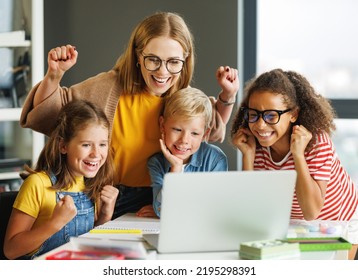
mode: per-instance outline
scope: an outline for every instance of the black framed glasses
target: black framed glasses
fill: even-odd
[[[272,125],[277,124],[280,120],[281,115],[290,111],[291,111],[291,109],[281,110],[268,110],[260,111],[255,109],[243,107],[241,109],[244,113],[244,118],[247,122],[252,123],[254,123],[258,121],[260,117],[261,116],[264,121],[268,124]]]
[[[150,55],[152,56],[147,56],[143,55],[144,63],[144,67],[149,71],[157,71],[161,66],[164,61],[167,70],[172,74],[176,74],[181,72],[183,68],[184,64],[185,61],[177,58],[171,58],[167,60],[163,60],[156,56]]]

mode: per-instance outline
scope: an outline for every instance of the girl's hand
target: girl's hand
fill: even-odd
[[[256,149],[256,143],[254,135],[253,135],[249,129],[245,128],[240,128],[234,135],[232,139],[232,143],[241,151],[243,155],[247,155],[252,154],[250,155],[255,155]]]
[[[239,85],[238,70],[234,68],[230,68],[229,66],[221,66],[217,69],[216,73],[216,77],[219,84],[222,89],[221,97],[226,101],[234,101],[236,97],[236,95],[239,89]]]
[[[292,132],[291,139],[290,148],[291,152],[294,157],[300,156],[304,156],[304,152],[309,142],[312,138],[312,133],[305,128],[304,126],[300,125],[295,125]]]
[[[170,150],[166,147],[164,140],[164,135],[162,135],[162,139],[159,139],[161,149],[166,159],[170,162],[171,166],[171,171],[174,172],[181,172],[183,165],[183,160],[171,154]]]
[[[100,198],[101,204],[100,202],[101,207],[100,211],[102,215],[111,217],[113,214],[117,197],[119,193],[119,190],[111,185],[105,185],[102,189],[100,193]]]
[[[59,201],[58,201],[54,209],[52,217],[52,221],[56,223],[59,229],[59,230],[68,223],[75,217],[77,213],[77,209],[75,205],[72,197],[68,195],[66,195]]]
[[[254,136],[248,128],[240,128],[234,135],[232,139],[232,143],[241,151],[243,156],[242,155],[243,170],[252,170],[254,169],[254,165],[256,150],[256,141]]]
[[[70,45],[66,45],[66,46],[57,47],[53,49],[50,50],[48,54],[48,73],[53,76],[57,78],[62,77],[64,73],[68,70],[74,65],[76,64],[78,53],[76,50],[76,48]]]

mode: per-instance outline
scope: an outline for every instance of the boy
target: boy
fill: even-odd
[[[223,151],[218,147],[205,142],[210,131],[210,123],[212,119],[212,105],[210,99],[201,90],[194,88],[186,88],[178,91],[167,97],[164,103],[162,114],[159,119],[160,129],[162,136],[160,143],[162,153],[157,153],[150,157],[147,164],[151,178],[151,185],[153,189],[153,207],[156,215],[160,218],[161,196],[164,175],[168,172],[195,172],[224,171],[228,170],[227,158]]]

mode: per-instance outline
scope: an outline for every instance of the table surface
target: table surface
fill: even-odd
[[[111,234],[87,233],[76,239],[76,240],[88,241],[100,244],[104,242],[111,242],[111,244],[117,244],[119,245],[124,242],[130,242],[134,245],[143,246],[146,250],[146,254],[145,259],[152,260],[233,260],[240,259],[238,251],[222,252],[194,253],[162,254],[158,253],[152,248],[137,234]],[[308,228],[315,227],[323,223],[318,221],[311,222],[292,220],[289,228],[288,237],[308,237],[327,236],[327,234],[320,232],[322,231],[309,232]],[[348,258],[348,250],[338,250],[334,251],[319,251],[301,252],[299,257],[295,257],[292,259],[311,260],[332,260],[336,259],[345,260]],[[40,260],[45,260],[47,256],[63,250],[75,250],[77,249],[74,242],[69,242],[35,259]],[[135,215],[129,215],[118,218],[121,220],[130,221],[134,219],[137,222],[148,222],[159,223],[159,219],[147,218],[136,218]],[[340,222],[324,222],[325,227],[334,226],[340,231],[339,234],[343,234],[344,230],[345,224]],[[281,259],[288,259],[284,257]]]

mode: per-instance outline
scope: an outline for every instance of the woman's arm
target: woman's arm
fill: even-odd
[[[236,96],[239,89],[239,82],[238,73],[237,69],[231,68],[228,66],[224,67],[222,66],[217,69],[216,73],[216,77],[219,84],[222,89],[218,96],[216,104],[216,108],[221,117],[224,124],[226,125],[230,118],[234,105],[236,101]]]
[[[76,63],[78,53],[74,49],[71,45],[64,47],[59,47],[51,50],[48,54],[48,69],[44,79],[33,87],[28,94],[23,106],[20,119],[20,125],[25,128],[29,128],[49,136],[53,131],[57,118],[58,113],[64,104],[73,99],[67,88],[61,88],[59,84],[65,72]],[[63,56],[62,55],[70,58],[67,60],[59,59],[58,56]],[[71,54],[67,54],[68,51]]]
[[[216,77],[218,82],[222,89],[217,98],[210,96],[209,97],[213,107],[213,114],[212,121],[210,125],[210,133],[206,140],[210,142],[223,142],[225,138],[226,130],[226,125],[229,120],[235,103],[237,92],[239,88],[239,81],[236,69],[220,66],[216,72]]]
[[[59,86],[61,80],[66,71],[76,64],[78,53],[74,47],[70,45],[65,46],[57,47],[49,51],[48,56],[48,69],[46,74],[43,80],[40,84],[37,90],[33,100],[33,106],[35,107],[50,96]]]

